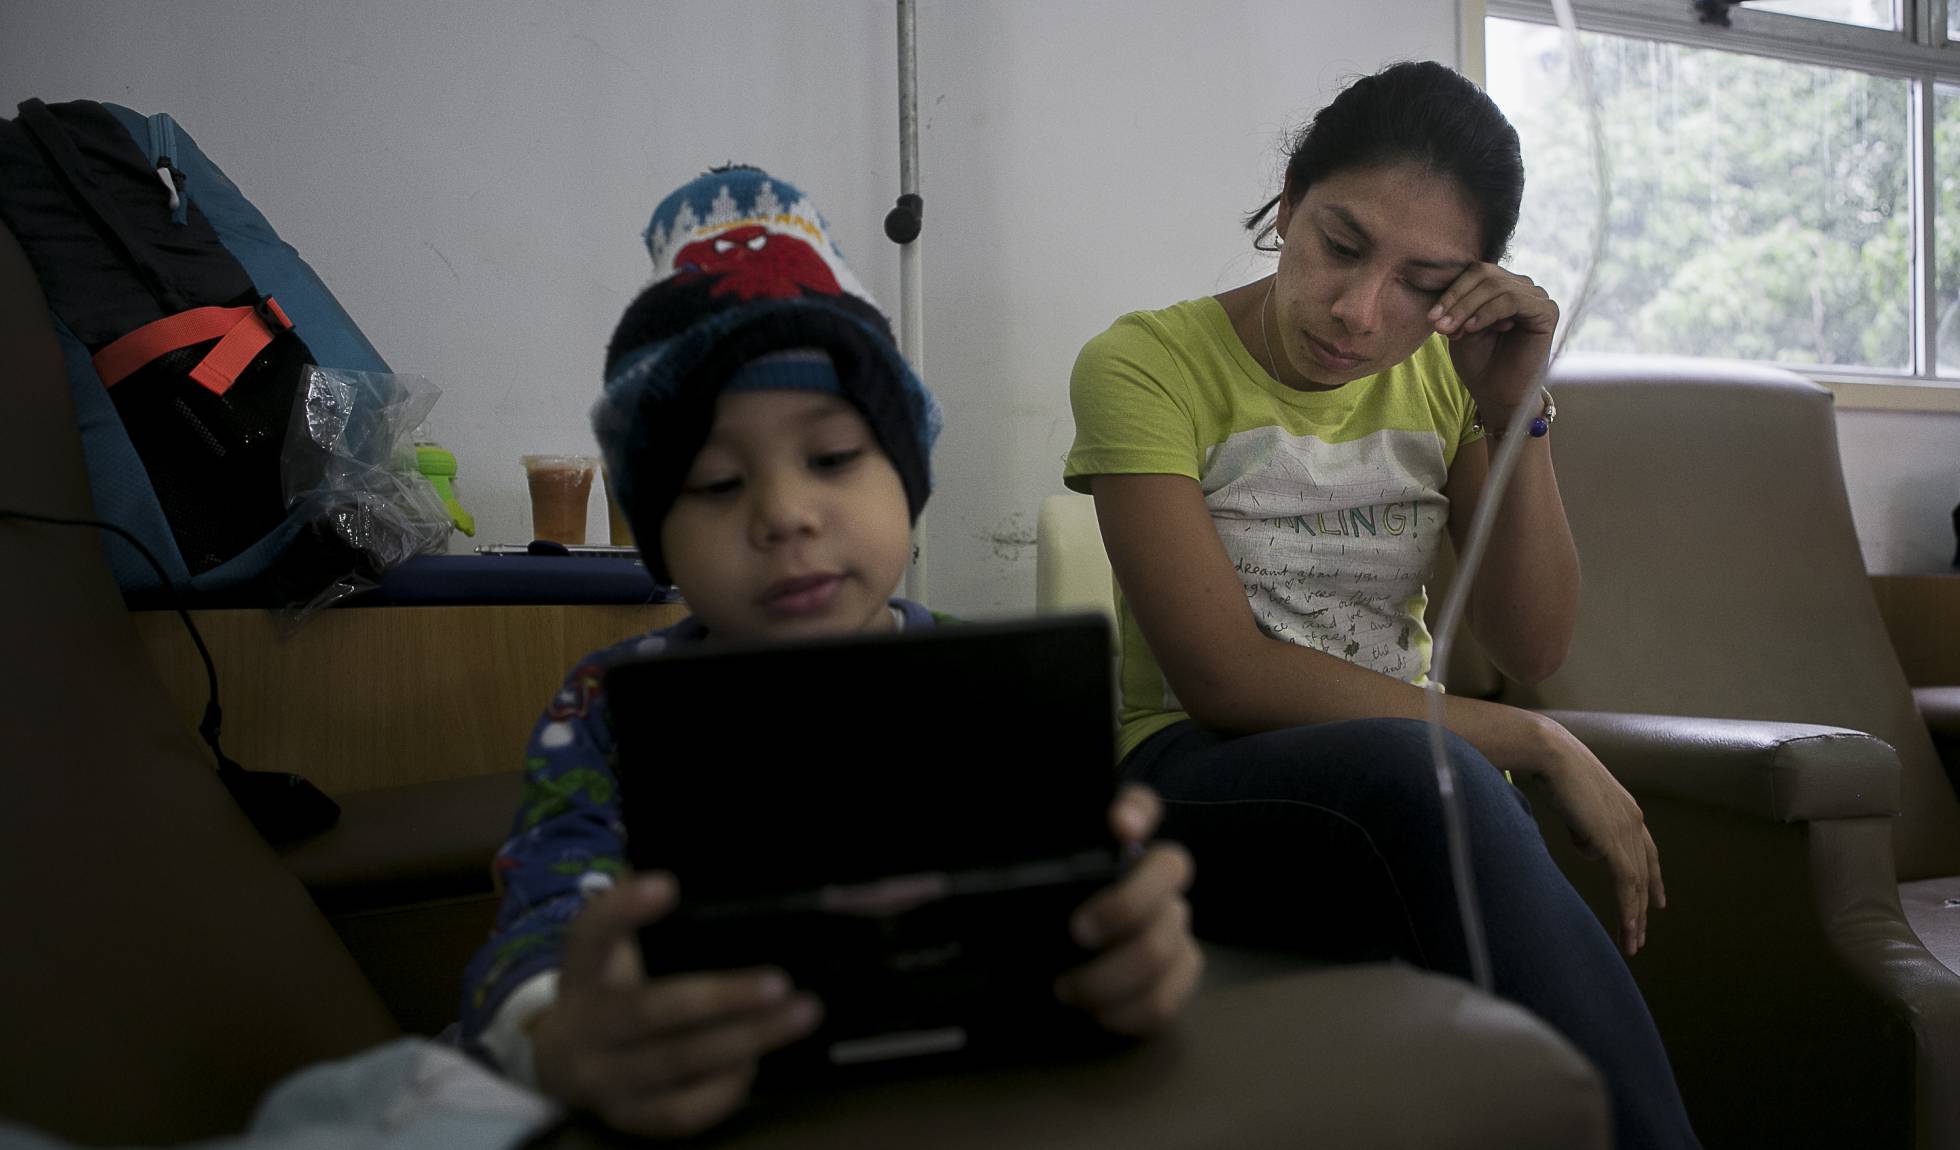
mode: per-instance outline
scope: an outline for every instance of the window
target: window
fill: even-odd
[[[1894,0],[1742,0],[1745,7],[1760,11],[1780,13],[1814,19],[1895,31],[1900,28],[1898,7]]]
[[[1572,330],[1570,347],[1754,359],[1782,363],[1826,379],[1879,382],[1960,381],[1960,43],[1947,48],[1944,25],[1957,13],[1925,10],[1930,0],[1760,0],[1734,9],[1727,29],[1701,23],[1688,0],[1574,0],[1599,103],[1611,173],[1612,199],[1607,245],[1591,298]],[[1591,242],[1596,203],[1585,113],[1572,88],[1566,43],[1545,0],[1489,0],[1485,31],[1487,88],[1521,133],[1527,172],[1526,200],[1508,265],[1539,280],[1570,311]],[[1910,28],[1938,29],[1913,40]]]

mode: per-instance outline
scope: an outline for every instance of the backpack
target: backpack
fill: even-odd
[[[17,237],[43,287],[66,364],[98,518],[134,532],[162,562],[173,587],[199,593],[250,589],[272,602],[295,602],[349,571],[363,571],[368,560],[302,504],[287,509],[281,472],[289,421],[306,365],[385,373],[390,369],[310,267],[172,118],[86,100],[51,105],[30,98],[12,121],[0,120],[0,221]],[[157,589],[157,574],[128,544],[104,532],[110,566],[125,593]],[[307,474],[308,459],[284,459],[290,473]]]

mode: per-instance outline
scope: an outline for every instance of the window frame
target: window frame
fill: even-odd
[[[1960,89],[1960,40],[1946,40],[1948,0],[1900,0],[1901,30],[1882,30],[1742,7],[1730,8],[1731,27],[1702,24],[1688,0],[1570,0],[1582,31],[1649,39],[1688,47],[1748,53],[1792,62],[1850,69],[1907,80],[1910,86],[1908,133],[1914,143],[1909,160],[1912,257],[1910,273],[1912,316],[1910,369],[1904,373],[1780,364],[1832,389],[1840,407],[1960,412],[1960,378],[1935,375],[1938,307],[1932,206],[1937,204],[1937,172],[1933,157],[1935,92],[1940,83]],[[1545,24],[1556,23],[1551,0],[1459,0],[1459,63],[1464,73],[1481,84],[1485,73],[1484,19],[1491,17]]]

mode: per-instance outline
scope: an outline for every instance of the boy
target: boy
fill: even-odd
[[[642,970],[636,930],[673,910],[679,895],[670,875],[626,875],[610,723],[600,684],[609,661],[720,638],[785,638],[931,627],[934,618],[919,605],[891,597],[910,558],[910,528],[929,494],[929,451],[938,430],[938,408],[893,346],[888,323],[842,262],[813,206],[792,186],[753,168],[713,171],[673,192],[656,210],[646,236],[657,277],[624,315],[608,349],[606,390],[594,413],[594,427],[648,567],[681,588],[694,614],[675,626],[584,659],[540,718],[528,751],[526,804],[494,865],[506,890],[495,933],[468,968],[462,1021],[464,1038],[517,1078],[630,1134],[681,1137],[719,1123],[743,1103],[760,1056],[811,1032],[823,1007],[774,970],[717,971],[649,979]],[[1191,866],[1181,847],[1152,844],[1125,877],[1076,911],[1070,930],[1099,955],[1057,981],[1056,994],[1115,1033],[1145,1035],[1166,1025],[1194,989],[1201,965],[1183,897]],[[1127,789],[1111,807],[1111,826],[1126,845],[1145,842],[1160,811],[1149,791]],[[877,723],[876,690],[866,690],[865,724]]]

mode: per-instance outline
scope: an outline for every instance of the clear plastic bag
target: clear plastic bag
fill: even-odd
[[[340,540],[360,553],[362,561],[305,602],[292,606],[293,621],[376,584],[382,573],[416,555],[445,550],[454,524],[430,482],[418,470],[413,434],[440,396],[440,390],[423,376],[330,369],[308,365],[297,397],[282,457],[282,482],[289,512],[298,512],[309,522],[331,528]]]

